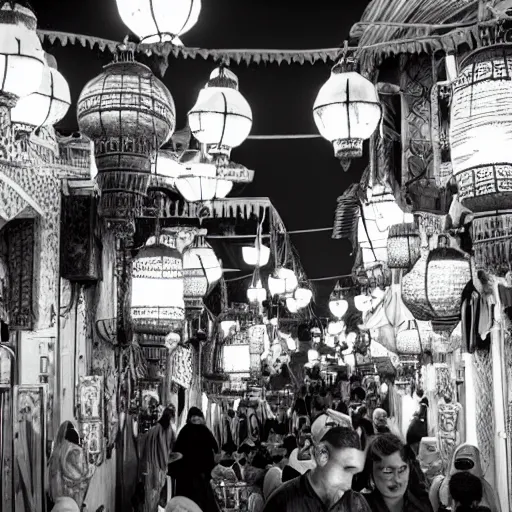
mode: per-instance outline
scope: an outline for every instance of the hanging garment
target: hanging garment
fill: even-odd
[[[480,294],[476,289],[471,281],[466,286],[462,294],[461,315],[461,332],[463,343],[463,349],[470,353],[474,353],[476,349],[488,350],[490,346],[490,337],[489,333],[491,325],[491,320],[492,316],[488,308],[489,307],[482,298]],[[488,333],[482,337],[480,333]],[[481,316],[482,305],[484,306],[482,315]]]
[[[458,403],[447,403],[442,399],[439,404],[438,421],[438,431],[437,435],[441,457],[443,463],[443,467],[448,470],[453,455],[460,441],[460,424],[462,417],[462,406]]]

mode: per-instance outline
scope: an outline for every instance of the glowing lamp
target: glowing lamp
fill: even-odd
[[[297,288],[295,291],[294,295],[294,299],[295,299],[300,309],[307,307],[310,303],[312,299],[313,295],[312,291],[306,288]]]
[[[267,246],[256,243],[254,246],[248,246],[242,247],[242,254],[244,262],[248,265],[253,266],[263,267],[268,264],[270,257],[270,250]]]
[[[218,154],[229,157],[231,149],[237,147],[243,143],[250,133],[252,126],[252,111],[248,102],[238,90],[238,78],[234,73],[222,66],[213,71],[207,84],[200,92],[196,103],[187,115],[191,132],[198,141],[209,146],[208,151],[212,154]]]
[[[250,348],[248,344],[240,345],[224,345],[222,349],[223,353],[223,371],[228,374],[245,374],[250,372],[251,364],[251,359]]]
[[[388,263],[389,268],[409,269],[413,267],[420,257],[420,235],[414,223],[402,223],[392,225],[389,230],[387,243]]]
[[[295,274],[292,270],[282,267],[276,270],[276,277],[280,280],[284,282],[285,294],[291,294],[297,289],[298,285],[298,280]]]
[[[293,314],[297,313],[300,310],[299,305],[295,299],[293,298],[287,298],[286,301],[286,306],[289,312]]]
[[[309,349],[311,350],[308,350],[308,362],[310,365],[314,365],[319,363],[320,361],[320,356],[318,351],[313,349]]]
[[[341,334],[342,334],[345,329],[345,323],[341,321],[336,321],[332,322],[329,322],[327,329],[330,336],[337,336]]]
[[[221,278],[223,273],[221,265],[212,248],[205,240],[206,230],[201,230],[196,236],[192,245],[183,252],[184,298],[186,307],[191,308],[202,308],[203,304],[203,299],[214,287]]]
[[[290,335],[287,338],[286,336],[286,341],[287,347],[290,352],[295,352],[297,349],[297,344],[294,338]]]
[[[151,173],[157,177],[161,177],[164,178],[169,186],[174,187],[176,179],[182,174],[183,168],[182,166],[176,158],[173,152],[168,150],[159,150],[152,164]]]
[[[284,295],[286,290],[285,282],[281,279],[270,276],[269,275],[268,282],[268,286],[271,296],[275,296]]]
[[[141,39],[142,43],[151,44],[165,42],[176,42],[177,37],[187,32],[197,23],[201,10],[201,0],[117,0],[118,12],[124,24]]]
[[[381,108],[376,88],[371,82],[354,71],[348,69],[349,62],[340,62],[333,67],[330,77],[320,90],[314,104],[313,114],[316,125],[321,135],[332,143],[336,157],[344,161],[362,156],[363,146],[363,141],[369,139],[376,129],[381,118]]]
[[[343,317],[347,311],[348,309],[348,303],[346,300],[342,299],[339,299],[335,300],[330,300],[329,303],[329,309],[332,315],[338,319]]]
[[[238,327],[238,322],[233,320],[222,320],[220,324],[221,330],[224,338],[228,337],[228,336],[237,331]]]
[[[210,156],[199,150],[187,150],[180,159],[181,170],[175,180],[175,186],[178,191],[186,201],[191,202],[209,201],[216,199],[223,199],[230,193],[233,187],[233,181],[222,179],[218,177],[217,167]]]
[[[30,9],[14,2],[2,2],[0,10],[0,75],[2,79],[0,83],[0,105],[9,108],[14,107],[19,99],[38,91],[42,80],[45,64],[44,52],[39,38],[36,32],[37,24],[37,19]]]
[[[172,330],[180,326],[184,319],[184,303],[183,296],[184,290],[182,257],[178,250],[162,243],[153,236],[132,260],[131,320],[135,331],[143,333],[167,334]]]
[[[247,290],[247,298],[250,303],[256,303],[261,304],[266,300],[267,296],[267,291],[262,286],[260,281],[256,286],[250,286]]]
[[[11,121],[19,127],[25,127],[28,132],[43,126],[52,126],[64,118],[71,104],[71,99],[69,86],[62,74],[54,67],[50,67],[50,63],[56,65],[52,56],[47,56],[48,64],[44,69],[42,81],[37,91],[20,99],[11,111]]]

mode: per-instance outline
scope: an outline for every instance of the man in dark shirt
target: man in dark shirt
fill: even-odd
[[[266,504],[263,512],[371,512],[370,508],[362,495],[351,490],[353,476],[363,470],[364,462],[364,454],[361,450],[359,436],[353,429],[342,427],[326,427],[324,431],[313,437],[314,445],[312,451],[316,463],[316,467],[299,477],[284,484],[271,495]]]

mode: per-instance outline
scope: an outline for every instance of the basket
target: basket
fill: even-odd
[[[211,481],[211,486],[220,509],[224,512],[248,512],[248,507],[249,498],[253,491],[253,487],[244,482]]]

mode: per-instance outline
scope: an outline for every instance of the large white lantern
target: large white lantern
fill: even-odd
[[[336,299],[334,298],[329,301],[329,309],[331,313],[335,318],[339,319],[343,317],[346,313],[349,305],[347,301],[343,299]]]
[[[321,135],[333,144],[335,156],[344,162],[362,156],[363,141],[369,139],[377,127],[381,118],[381,107],[375,86],[368,80],[349,68],[346,63],[342,62],[335,65],[327,82],[321,87],[313,107],[314,120]]]
[[[233,188],[233,181],[223,179],[218,177],[217,167],[210,156],[198,150],[189,150],[180,158],[181,170],[178,174],[175,180],[175,187],[183,198],[189,202],[199,202],[225,198]]]
[[[200,92],[196,103],[187,115],[191,132],[198,141],[208,145],[208,153],[229,156],[231,149],[239,146],[247,139],[252,127],[252,111],[248,102],[238,90],[238,78],[234,73],[222,66],[213,71],[207,84]]]
[[[37,19],[32,11],[28,8],[12,2],[3,2],[0,11],[0,78],[0,105],[12,108],[20,98],[27,96],[37,91],[41,83],[45,66],[44,52],[39,38],[36,32],[37,24]]]
[[[117,4],[119,15],[126,26],[140,38],[142,43],[150,44],[161,42],[176,42],[177,37],[187,32],[197,23],[201,10],[201,0],[117,0]]]
[[[30,132],[42,126],[52,126],[64,118],[71,104],[71,98],[69,86],[66,80],[63,76],[57,69],[55,59],[47,53],[46,58],[48,64],[44,69],[42,81],[37,91],[20,99],[11,111],[11,122],[19,126],[17,128],[23,128]]]
[[[274,277],[270,276],[268,280],[268,284],[269,290],[272,296],[280,295],[293,294],[298,286],[298,280],[295,274],[292,270],[282,267],[281,267],[276,270]]]
[[[170,237],[151,237],[135,257],[132,264],[131,317],[134,330],[138,332],[160,334],[166,334],[170,331],[179,327],[184,320],[184,288],[182,255],[171,243],[167,243]]]
[[[313,293],[310,289],[306,288],[297,288],[294,294],[294,298],[300,310],[306,307],[310,304],[313,297]]]
[[[167,185],[173,187],[177,178],[182,174],[183,168],[173,152],[169,150],[159,150],[152,164],[151,173],[158,178],[164,178]]]
[[[213,249],[205,240],[206,230],[201,230],[196,236],[192,245],[183,252],[184,294],[185,304],[187,308],[197,308],[201,309],[203,306],[203,299],[213,288],[222,277],[223,271],[220,263]]]
[[[248,265],[258,267],[263,267],[268,264],[270,257],[270,248],[266,246],[256,242],[255,246],[246,246],[242,247],[242,255],[244,262]]]

